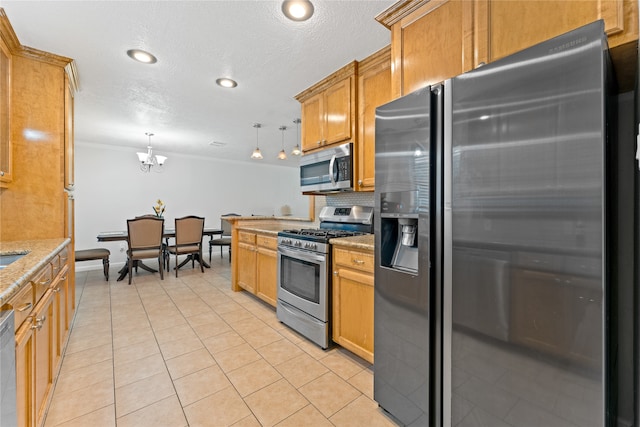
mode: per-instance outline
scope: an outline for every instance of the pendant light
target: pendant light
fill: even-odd
[[[282,148],[278,155],[278,159],[282,160],[286,160],[287,158],[286,151],[285,153],[284,146],[284,133],[287,128],[285,125],[278,127],[280,128],[278,129],[282,131]]]
[[[258,132],[261,125],[260,123],[254,123],[253,127],[256,128],[256,147],[251,156],[251,159],[262,159],[263,157],[260,151],[259,147]]]
[[[153,154],[151,143],[151,138],[155,134],[148,132],[144,133],[148,136],[147,152],[137,152],[138,159],[140,163],[140,169],[144,172],[151,172],[152,168],[156,172],[163,172],[163,166],[167,158],[166,156],[156,155]]]
[[[297,156],[301,155],[301,152],[299,144],[299,124],[301,123],[301,119],[297,118],[292,122],[296,124],[296,144],[293,149],[291,154],[295,156]]]

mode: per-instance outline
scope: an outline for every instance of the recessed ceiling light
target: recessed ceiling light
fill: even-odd
[[[304,21],[308,19],[312,16],[314,11],[314,7],[312,3],[308,0],[285,0],[282,4],[282,11],[287,18],[294,21]]]
[[[137,49],[131,49],[127,51],[127,55],[133,59],[139,62],[150,64],[157,63],[157,58],[153,55],[145,51]]]
[[[219,86],[227,88],[233,88],[237,86],[237,82],[229,78],[219,78],[215,81]]]

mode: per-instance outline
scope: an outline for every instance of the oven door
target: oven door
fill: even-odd
[[[279,246],[278,251],[278,299],[291,305],[323,322],[327,322],[329,317],[327,275],[328,271],[327,255],[303,250],[294,249]]]

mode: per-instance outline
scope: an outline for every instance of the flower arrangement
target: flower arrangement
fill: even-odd
[[[160,218],[162,217],[166,207],[164,203],[161,199],[158,199],[155,206],[153,206],[153,209],[156,216]]]

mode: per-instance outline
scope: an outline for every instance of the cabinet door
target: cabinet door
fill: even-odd
[[[72,90],[69,84],[69,79],[65,74],[65,90],[64,107],[65,123],[64,146],[64,186],[66,190],[74,190],[74,107],[74,99]]]
[[[270,249],[259,247],[257,253],[257,296],[275,307],[277,300],[277,251]]]
[[[322,143],[322,129],[324,121],[323,114],[323,94],[319,93],[302,103],[302,118],[301,147],[303,152],[305,152],[320,147]]]
[[[0,37],[0,187],[5,186],[5,183],[12,181],[12,147],[10,133],[11,74],[11,54]]]
[[[323,134],[323,145],[328,145],[349,140],[351,137],[352,118],[351,120],[352,104],[351,87],[354,78],[350,77],[333,85],[326,90],[324,97],[324,111],[323,115],[325,119]]]
[[[35,417],[35,409],[33,397],[34,384],[34,372],[33,359],[35,347],[32,325],[32,318],[28,318],[16,332],[16,378],[17,400],[17,410],[18,426],[31,427],[36,426]]]
[[[391,101],[391,57],[390,48],[388,47],[372,56],[369,63],[369,58],[361,62],[359,67],[358,88],[359,107],[358,136],[358,147],[356,187],[358,191],[374,191],[375,179],[375,109],[379,106]]]
[[[35,341],[34,368],[35,376],[34,400],[37,420],[41,420],[45,410],[46,398],[53,380],[53,366],[55,350],[54,345],[56,332],[54,328],[55,321],[54,308],[54,292],[48,291],[40,300],[33,312],[33,317]]]
[[[239,242],[238,247],[238,285],[250,292],[256,294],[256,250],[255,245]]]
[[[373,364],[374,328],[374,282],[373,275],[338,267],[334,272],[334,279],[332,283],[332,289],[333,307],[332,311],[333,319],[333,340],[337,343]]]
[[[392,26],[393,77],[392,86],[393,98],[398,97],[425,86],[443,81],[448,78],[453,77],[472,68],[473,1],[464,1],[443,0],[445,1],[430,1]]]
[[[571,1],[497,1],[479,0],[477,4],[476,18],[483,28],[489,28],[486,33],[478,32],[478,61],[488,63],[600,19],[604,19],[606,32],[609,37],[609,46],[612,47],[637,38],[637,2],[628,0],[607,1],[595,0]],[[631,20],[631,16],[635,16],[635,22]]]

